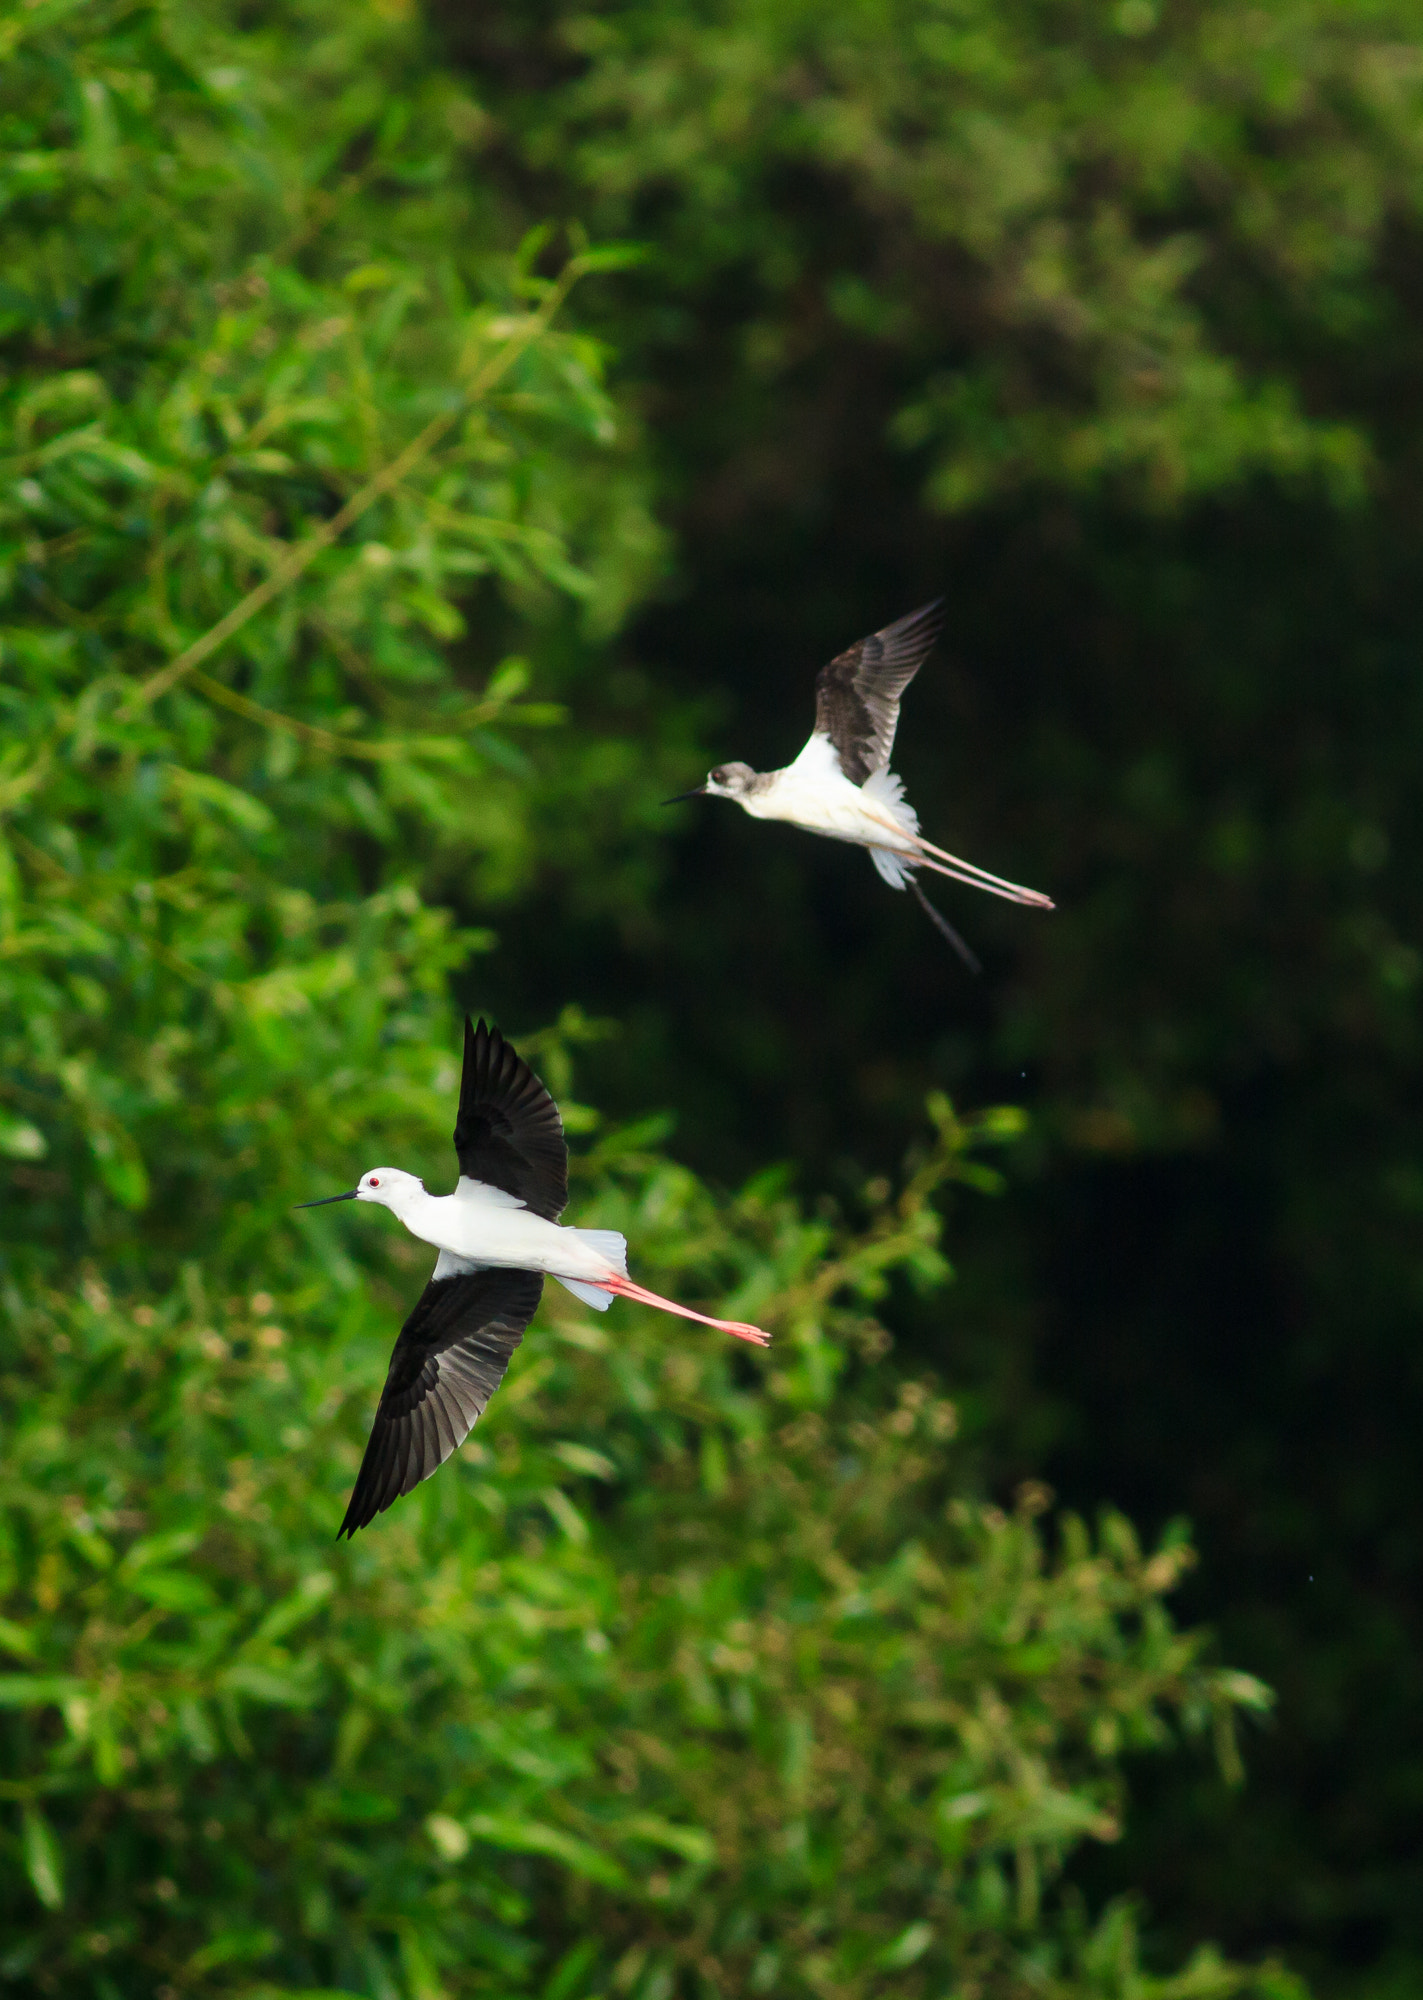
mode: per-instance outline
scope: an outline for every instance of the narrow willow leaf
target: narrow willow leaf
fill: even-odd
[[[47,1909],[58,1910],[64,1902],[63,1858],[59,1843],[47,1820],[36,1805],[26,1805],[22,1817],[23,1850],[27,1874],[38,1898]]]

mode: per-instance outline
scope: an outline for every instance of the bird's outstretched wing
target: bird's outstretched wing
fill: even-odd
[[[845,650],[821,670],[816,683],[816,732],[830,739],[845,777],[857,785],[887,765],[892,751],[902,694],[922,664],[943,626],[943,600],[936,600]]]
[[[543,1281],[542,1273],[492,1267],[432,1278],[397,1338],[368,1444],[338,1536],[350,1536],[433,1473],[467,1436],[504,1377],[507,1365],[539,1303]]]
[[[462,1176],[502,1189],[540,1217],[555,1221],[568,1202],[567,1147],[558,1110],[542,1082],[499,1033],[481,1019],[476,1029],[466,1016],[463,1073],[454,1142]]]

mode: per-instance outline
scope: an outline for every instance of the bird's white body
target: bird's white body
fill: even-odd
[[[810,832],[865,847],[878,872],[896,890],[912,885],[914,870],[923,868],[1015,902],[1051,908],[1051,900],[1041,893],[1004,880],[933,845],[920,834],[917,815],[904,796],[902,783],[885,762],[857,783],[845,775],[839,751],[826,733],[816,730],[791,766],[761,774],[738,762],[715,769],[700,790],[710,796],[729,798],[754,818],[786,821]],[[947,930],[944,920],[928,906],[935,922]],[[950,929],[948,934],[962,952],[967,950]]]
[[[898,777],[889,769],[902,697],[942,626],[941,603],[934,602],[859,642],[823,667],[816,684],[816,726],[796,759],[787,767],[763,773],[736,761],[714,767],[704,784],[679,798],[705,795],[733,800],[752,818],[787,822],[810,832],[866,848],[877,871],[895,890],[910,888],[931,919],[975,970],[978,963],[946,920],[924,896],[915,875],[920,868],[1015,902],[1051,909],[1051,899],[954,856],[925,839]]]
[[[438,1250],[435,1267],[397,1337],[376,1416],[339,1534],[350,1536],[438,1470],[483,1414],[538,1307],[548,1274],[588,1306],[606,1311],[615,1297],[642,1303],[765,1347],[770,1335],[750,1323],[718,1319],[648,1290],[628,1276],[626,1239],[618,1232],[559,1226],[568,1200],[568,1152],[558,1108],[540,1080],[496,1029],[466,1017],[459,1108],[453,1137],[460,1177],[452,1195],[431,1196],[418,1176],[383,1166],[364,1173],[354,1189],[297,1205],[307,1209],[354,1200],[387,1207],[411,1234]]]
[[[443,1197],[430,1194],[419,1179],[399,1169],[378,1168],[362,1177],[355,1198],[387,1206],[413,1235],[441,1251],[435,1274],[440,1278],[464,1269],[500,1267],[543,1272],[570,1287],[582,1301],[604,1310],[611,1302],[610,1293],[588,1289],[627,1276],[626,1240],[617,1232],[566,1227],[534,1214],[505,1191],[462,1176],[454,1193]]]
[[[868,848],[878,869],[895,888],[902,886],[902,869],[895,856],[921,858],[917,816],[904,798],[900,780],[886,767],[858,785],[846,778],[829,737],[816,731],[791,765],[759,776],[751,788],[726,793],[711,779],[706,791],[733,797],[751,817],[785,821],[811,832]]]

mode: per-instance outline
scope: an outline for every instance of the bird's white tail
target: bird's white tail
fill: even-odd
[[[587,1228],[573,1228],[569,1233],[586,1242],[599,1254],[605,1258],[623,1275],[627,1275],[627,1242],[625,1237],[618,1231]]]
[[[861,787],[863,795],[888,812],[891,818],[909,835],[917,835],[919,826],[917,814],[905,797],[902,780],[886,765],[868,776]]]
[[[578,1228],[569,1232],[586,1242],[625,1277],[627,1272],[627,1241],[620,1232],[596,1229]],[[613,1294],[595,1283],[560,1277],[558,1281],[584,1304],[600,1311],[605,1311],[611,1306]]]
[[[876,869],[892,889],[903,891],[910,879],[913,865],[908,858],[898,856],[887,848],[871,846],[867,850]]]
[[[593,1284],[560,1277],[557,1281],[561,1284],[582,1303],[598,1311],[607,1311],[612,1303],[613,1294]]]
[[[862,786],[863,795],[871,801],[912,840],[918,836],[917,814],[904,796],[902,781],[887,766],[870,774]],[[912,864],[908,858],[898,855],[891,848],[871,846],[868,851],[874,866],[891,888],[902,891],[910,877]]]

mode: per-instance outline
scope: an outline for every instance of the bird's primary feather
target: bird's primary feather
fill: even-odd
[[[510,1268],[458,1269],[459,1261],[442,1253],[438,1263],[453,1274],[433,1277],[405,1323],[395,1345],[368,1444],[338,1537],[352,1535],[438,1469],[469,1433],[503,1379],[509,1361],[540,1301],[543,1274]]]
[[[943,602],[940,598],[857,643],[830,661],[820,672],[816,686],[816,731],[831,741],[845,777],[857,786],[889,763],[897,727],[900,699],[939,635],[944,619]]]
[[[558,1110],[542,1082],[499,1033],[481,1018],[476,1029],[466,1016],[463,1073],[454,1142],[462,1176],[506,1192],[539,1216],[554,1222],[568,1202],[567,1147]]]

